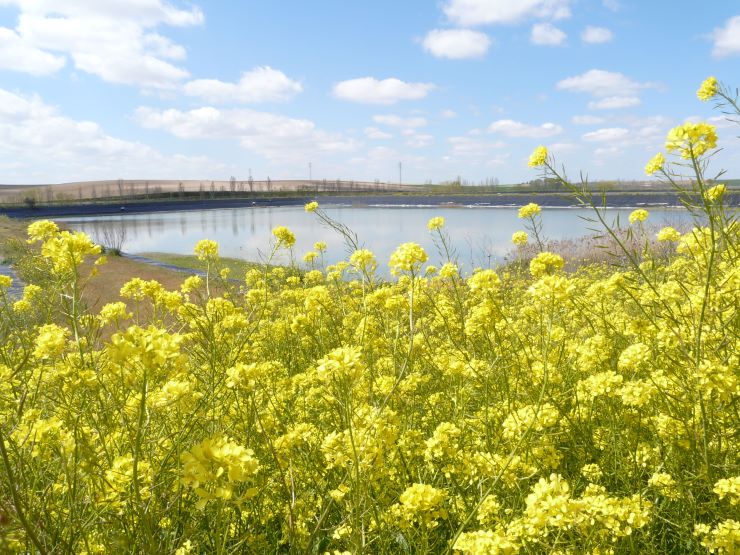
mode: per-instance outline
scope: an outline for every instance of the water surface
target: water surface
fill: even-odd
[[[123,228],[126,234],[123,250],[130,253],[161,252],[191,255],[196,241],[206,238],[219,241],[221,256],[261,261],[270,250],[271,231],[274,226],[285,225],[295,233],[297,240],[294,252],[298,260],[319,240],[328,244],[323,262],[330,264],[347,257],[347,249],[339,235],[321,224],[315,214],[306,213],[302,207],[289,206],[285,207],[253,207],[87,217],[61,218],[69,227],[89,233],[95,240],[101,241],[104,228]],[[430,256],[430,263],[438,263],[440,259],[426,225],[430,217],[443,216],[446,221],[445,229],[461,262],[469,267],[474,265],[485,266],[500,261],[512,248],[510,241],[512,232],[523,229],[523,221],[517,218],[517,208],[471,207],[336,207],[324,208],[330,217],[347,225],[358,235],[362,244],[373,251],[384,269],[391,253],[401,242],[414,241],[424,246]],[[545,236],[550,239],[574,238],[592,234],[596,225],[583,219],[594,215],[588,209],[542,208],[542,217]],[[648,222],[654,225],[677,225],[690,219],[686,211],[673,209],[652,209]],[[613,222],[618,217],[624,226],[631,209],[608,210],[608,219]],[[286,262],[288,258],[284,255],[277,261]]]

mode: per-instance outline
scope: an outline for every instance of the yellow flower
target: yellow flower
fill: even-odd
[[[674,242],[679,240],[681,236],[679,232],[672,227],[666,226],[661,229],[658,233],[657,238],[658,241],[669,241]]]
[[[674,499],[678,498],[678,492],[675,481],[671,475],[667,473],[655,472],[648,481],[648,485],[658,491],[667,498]]]
[[[705,197],[708,201],[713,202],[718,200],[725,194],[726,190],[726,186],[723,184],[719,184],[705,191]]]
[[[392,275],[399,275],[403,272],[418,272],[421,266],[428,258],[427,254],[421,246],[416,243],[408,242],[400,245],[391,255],[389,263]]]
[[[291,248],[295,243],[296,239],[294,234],[285,226],[277,226],[272,230],[272,234],[278,239],[278,245],[283,245],[287,248]]]
[[[106,324],[113,321],[123,320],[131,318],[132,314],[128,312],[125,303],[118,301],[119,302],[109,303],[103,306],[100,311],[98,317],[103,324]]]
[[[312,263],[319,255],[317,252],[313,251],[308,251],[303,257],[304,262],[308,263]]]
[[[430,232],[438,230],[442,228],[445,224],[445,218],[438,216],[431,218],[428,222],[427,227]]]
[[[541,166],[545,164],[548,156],[548,152],[546,146],[538,146],[529,157],[529,161],[528,163],[529,167],[537,167]]]
[[[321,252],[325,252],[327,248],[327,244],[323,241],[319,241],[314,243],[313,247],[316,251]]]
[[[718,88],[718,84],[717,80],[714,76],[710,76],[710,77],[703,81],[700,87],[697,92],[697,97],[702,101],[707,101],[714,97],[717,93]]]
[[[354,252],[350,257],[349,261],[352,266],[361,271],[366,271],[369,273],[373,273],[377,267],[377,262],[374,254],[369,249],[362,249]]]
[[[564,259],[560,256],[556,254],[548,252],[541,252],[530,262],[530,273],[535,277],[539,277],[562,269],[564,265]]]
[[[212,240],[204,239],[199,241],[195,246],[194,251],[198,259],[202,261],[216,259],[219,255],[219,247],[217,242]]]
[[[39,328],[38,335],[36,339],[34,354],[36,358],[41,359],[48,358],[52,358],[61,354],[64,350],[67,338],[70,334],[69,330],[60,327],[55,324],[47,324]]]
[[[29,242],[34,242],[47,240],[57,234],[59,230],[57,226],[54,222],[47,220],[43,220],[41,221],[37,221],[29,225],[27,230],[29,237]]]
[[[315,211],[317,210],[319,206],[318,202],[314,201],[307,203],[304,207],[305,211],[310,213]]]
[[[718,496],[721,501],[726,497],[727,497],[732,506],[740,504],[740,475],[717,481],[713,490]]]
[[[471,291],[495,292],[500,287],[501,281],[495,271],[488,269],[479,271],[470,276],[467,281],[469,287]]]
[[[540,213],[541,209],[539,205],[535,203],[529,203],[519,209],[518,214],[519,219],[532,218]]]
[[[646,164],[645,168],[645,172],[647,176],[653,175],[657,172],[663,169],[666,161],[664,156],[662,153],[658,153]]]
[[[448,262],[443,265],[439,270],[440,277],[444,278],[451,279],[459,275],[459,270],[457,265]],[[426,269],[427,273],[429,273],[429,268]]]
[[[183,470],[181,480],[182,484],[193,489],[200,499],[196,506],[201,509],[211,500],[217,499],[230,500],[233,494],[233,484],[250,480],[257,472],[259,468],[259,463],[251,449],[247,449],[231,441],[229,437],[217,435],[203,441],[182,455]]]
[[[199,288],[203,285],[203,279],[199,276],[190,276],[184,280],[180,288],[181,292],[185,294],[190,293],[195,290]]]
[[[12,278],[6,275],[0,275],[0,288],[9,288],[12,284]]]
[[[628,218],[630,224],[634,224],[637,222],[644,222],[648,218],[649,214],[648,210],[641,209],[637,209],[630,214]]]
[[[515,231],[512,236],[512,243],[517,246],[525,246],[528,242],[528,236],[527,232],[523,231]]]
[[[674,128],[668,133],[666,141],[666,148],[669,152],[678,151],[682,158],[687,159],[700,156],[709,150],[715,148],[717,144],[717,136],[715,126],[703,122],[697,123],[692,123],[688,122]]]

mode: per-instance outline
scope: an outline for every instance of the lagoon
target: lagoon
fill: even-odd
[[[347,258],[347,249],[340,235],[322,225],[315,214],[306,213],[302,206],[259,206],[255,207],[59,218],[69,228],[86,232],[100,243],[105,228],[124,229],[126,236],[122,251],[134,254],[149,252],[192,254],[195,243],[204,238],[217,240],[221,256],[256,261],[263,260],[270,250],[271,230],[278,225],[288,226],[296,235],[295,257],[299,260],[305,252],[312,250],[314,241],[325,241],[328,247],[323,260],[326,265]],[[429,252],[429,263],[436,264],[442,260],[425,225],[432,216],[443,216],[446,221],[445,230],[449,235],[462,265],[467,267],[484,266],[503,261],[512,248],[510,240],[513,232],[523,229],[523,221],[517,218],[517,207],[363,206],[322,206],[323,210],[332,218],[350,227],[358,236],[364,247],[372,250],[378,258],[380,269],[384,270],[391,253],[401,242],[416,241]],[[593,216],[592,210],[576,208],[542,208],[543,233],[549,240],[570,239],[593,234],[598,225],[585,219]],[[668,225],[678,226],[690,222],[689,214],[681,209],[650,209],[649,224],[653,227]],[[631,208],[607,210],[609,222],[619,221],[625,227]],[[275,262],[287,263],[287,255],[282,255]]]

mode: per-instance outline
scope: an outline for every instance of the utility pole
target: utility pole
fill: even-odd
[[[399,161],[399,186],[403,185],[402,184],[402,163],[403,162]]]
[[[309,167],[309,182],[312,182],[312,164],[310,161],[308,165]]]

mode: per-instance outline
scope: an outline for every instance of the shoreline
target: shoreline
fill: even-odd
[[[333,195],[277,197],[265,198],[194,199],[158,201],[130,201],[118,203],[76,203],[60,205],[30,207],[0,207],[0,214],[13,218],[37,218],[134,214],[234,208],[301,206],[310,201],[317,200],[321,206],[337,206],[387,208],[437,207],[458,208],[511,208],[534,202],[545,208],[582,208],[570,194],[548,193],[535,194],[519,193],[496,193],[492,194],[468,195],[443,194],[433,195]],[[676,194],[669,192],[649,193],[619,193],[606,195],[608,208],[683,208]],[[726,200],[728,206],[737,206],[740,202],[740,195],[730,193]]]

